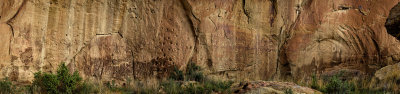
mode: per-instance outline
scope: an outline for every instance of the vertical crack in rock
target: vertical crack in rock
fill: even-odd
[[[181,4],[182,4],[184,9],[186,13],[187,19],[189,22],[191,30],[192,28],[192,33],[195,40],[195,47],[198,43],[198,41],[197,28],[193,25],[196,23],[192,22],[194,21],[190,19],[190,16],[194,16],[194,15],[191,10],[191,7],[186,0],[180,0]],[[197,19],[195,19],[198,21],[201,21]]]
[[[14,30],[11,24],[7,23],[6,24],[10,26],[11,32],[12,34],[9,40],[9,49],[8,49],[9,51],[9,55],[11,55],[11,51],[12,45],[11,47],[13,36],[14,38]]]
[[[123,13],[119,13],[121,14],[117,17],[122,20],[120,21],[118,21],[118,26],[119,24],[118,29],[118,31],[114,33],[117,33],[121,38],[125,38],[124,37],[121,30],[122,30],[123,26],[122,24],[123,22],[126,18],[125,19],[126,15],[126,10],[124,10],[128,8],[127,7],[126,2],[123,1],[121,5],[119,5],[123,7],[120,9],[125,9],[121,11]]]
[[[214,30],[216,31],[217,30],[217,26],[213,20],[208,17],[208,19],[212,22],[214,26]]]
[[[18,15],[19,15],[20,11],[24,6],[26,2],[26,0],[23,0],[22,4],[21,5],[18,9],[16,13],[8,20],[7,19],[6,24],[10,26],[12,36],[11,37],[9,43],[9,55],[11,55],[11,51],[12,47],[11,44],[12,46],[12,40],[14,37],[15,32],[14,34],[14,28],[11,24],[11,21],[15,19],[14,18]],[[0,17],[1,19],[1,15]]]
[[[275,73],[275,77],[279,79],[280,74],[279,73],[280,70],[279,69],[280,65],[279,67],[280,63],[281,60],[280,59],[281,54],[280,56],[282,45],[283,45],[282,40],[284,40],[284,38],[280,37],[279,38],[278,45],[277,54],[278,54],[276,67],[275,71],[278,73]],[[283,25],[280,29],[279,36],[285,36],[283,35],[282,35],[284,31],[283,29]]]
[[[198,48],[199,45],[200,47],[200,42],[204,42],[205,44],[205,39],[204,41],[200,41],[199,34],[198,35],[199,31],[198,25],[200,24],[200,19],[195,16],[194,14],[191,6],[187,0],[180,0],[180,2],[182,5],[186,13],[186,17],[190,24],[190,28],[192,29],[192,32],[194,39],[195,44],[192,50],[192,52],[194,52],[194,54],[192,54],[190,58],[193,58],[194,55],[195,54],[197,54]],[[210,58],[211,60],[211,55],[209,51],[209,48],[207,47],[205,47],[207,51],[206,52],[209,60]]]
[[[270,26],[272,27],[274,23],[275,19],[277,15],[277,9],[278,5],[277,7],[277,1],[275,0],[270,0],[270,1],[272,5],[271,9],[272,15],[272,17],[270,19]]]
[[[276,76],[278,76],[277,78],[283,77],[285,80],[286,76],[291,76],[291,70],[289,64],[290,66],[290,62],[287,61],[287,57],[286,52],[285,52],[288,39],[290,39],[291,36],[293,32],[293,30],[298,23],[300,19],[301,11],[301,6],[297,6],[296,12],[297,16],[293,23],[290,25],[289,26],[287,30],[283,30],[283,26],[282,28],[281,26],[280,37],[281,35],[280,40],[278,44],[278,54],[277,63],[277,67],[276,71],[280,73]],[[307,2],[311,1],[309,0],[305,1]],[[304,5],[303,3],[302,5]]]
[[[11,31],[13,38],[14,36],[14,30],[12,24],[11,26],[11,21],[14,20],[17,15],[19,15],[20,11],[24,6],[26,2],[26,0],[23,0],[22,4],[21,5],[18,9],[16,13],[14,13],[16,14],[12,16],[6,23],[7,24],[10,26],[12,33]]]
[[[381,49],[379,45],[379,43],[376,38],[371,38],[372,41],[375,47],[377,52],[377,57],[378,55],[377,60],[379,62],[381,62],[382,55],[381,54]],[[376,34],[371,27],[367,26],[367,28],[366,26],[367,30],[371,32],[372,34],[370,35],[374,36],[378,36]]]
[[[251,23],[250,22],[251,17],[249,12],[250,11],[246,10],[245,5],[246,7],[246,2],[245,1],[247,0],[242,0],[242,8],[244,13],[247,18],[248,18],[247,23]]]
[[[133,50],[130,50],[131,58],[132,56],[132,62],[131,60],[132,64],[132,75],[135,76],[135,68],[136,62],[135,64],[134,54]]]
[[[14,37],[14,30],[13,26],[9,23],[5,23],[10,26],[11,32],[12,33],[12,37]]]

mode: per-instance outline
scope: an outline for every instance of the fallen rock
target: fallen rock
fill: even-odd
[[[396,63],[398,64],[389,65],[382,68],[377,71],[376,70],[375,77],[379,80],[383,80],[393,77],[400,76],[400,63]]]
[[[376,72],[373,79],[372,80],[371,84],[372,88],[378,89],[391,90],[397,91],[400,90],[400,63],[396,63],[398,64],[395,64],[384,67],[377,71]]]
[[[291,90],[294,94],[322,94],[322,93],[316,90],[306,87],[300,86],[294,83],[290,82],[286,82],[268,81],[252,81],[254,82],[249,82],[236,86],[237,89],[233,92],[235,93],[239,93],[254,94],[283,94]]]

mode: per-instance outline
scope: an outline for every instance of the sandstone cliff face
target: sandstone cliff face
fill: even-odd
[[[106,81],[112,80],[123,81],[127,78],[141,79],[156,78],[164,78],[173,66],[177,66],[182,70],[188,62],[195,62],[203,68],[205,73],[211,76],[239,80],[270,80],[286,78],[294,78],[299,80],[312,73],[321,74],[334,70],[349,69],[367,73],[372,73],[381,67],[395,63],[399,61],[400,45],[396,38],[388,34],[384,25],[391,9],[400,0],[246,0],[130,0],[0,0],[0,7],[0,57],[0,77],[9,77],[15,81],[29,83],[33,78],[33,73],[39,71],[53,72],[61,62],[65,62],[74,70],[79,70],[81,75],[85,78]]]

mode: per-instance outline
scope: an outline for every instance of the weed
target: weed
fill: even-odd
[[[91,83],[85,82],[81,84],[81,86],[76,89],[76,92],[80,94],[84,94],[95,93],[99,93],[100,91],[99,92],[99,87],[96,85]]]
[[[183,81],[184,79],[184,75],[183,71],[180,70],[176,67],[174,67],[173,73],[172,71],[169,77],[170,79],[179,81]]]
[[[290,89],[286,89],[284,93],[287,94],[294,94],[292,90],[293,89],[288,88]]]
[[[195,64],[195,63],[192,62],[188,64],[187,67],[186,72],[186,76],[187,80],[193,81],[197,81],[200,82],[204,80],[205,78],[205,77],[201,71],[200,72],[201,68],[200,67]]]
[[[15,91],[15,88],[11,81],[7,78],[5,78],[1,80],[0,83],[0,93],[3,94],[9,94],[10,92],[10,94]]]
[[[194,63],[189,63],[187,66],[186,72],[184,75],[182,71],[181,71],[176,68],[174,70],[170,77],[171,79],[166,82],[165,82],[160,85],[162,86],[164,91],[168,94],[208,94],[213,92],[224,93],[230,93],[229,87],[234,83],[231,81],[218,81],[207,79],[206,79],[204,75],[201,71],[201,68]],[[195,82],[184,85],[182,81],[185,77],[187,81],[195,81]]]
[[[176,82],[172,80],[169,80],[169,81],[161,83],[161,87],[162,86],[164,91],[168,94],[183,94],[184,92],[184,88],[183,88],[181,83]]]
[[[318,80],[315,74],[313,74],[312,77],[312,81],[311,88],[319,90],[317,89],[320,89],[320,87],[318,83]]]
[[[110,84],[110,82],[108,82],[105,84],[107,88],[111,90],[112,91],[117,91],[118,89],[116,85],[115,84],[115,80],[112,80]]]

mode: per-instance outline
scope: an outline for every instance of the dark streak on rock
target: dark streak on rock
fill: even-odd
[[[191,31],[192,29],[192,33],[194,40],[194,45],[193,49],[194,53],[197,53],[197,47],[200,45],[199,42],[200,41],[198,37],[198,28],[196,28],[195,23],[191,18],[192,15],[196,20],[194,21],[200,22],[200,20],[195,17],[195,16],[192,12],[191,6],[189,4],[187,0],[180,0],[181,5],[182,4],[184,11],[185,9],[186,15],[186,20],[188,20],[190,25]],[[193,58],[194,55],[193,55],[189,58]]]
[[[24,0],[22,3],[22,4],[18,9],[15,15],[7,21],[7,23],[8,25],[11,21],[12,20],[20,13],[20,11],[24,6],[27,0]]]
[[[116,32],[119,34],[121,38],[124,38],[121,32],[121,31]]]
[[[275,0],[270,0],[270,1],[272,5],[271,9],[272,15],[271,19],[270,20],[270,26],[272,27],[274,22],[277,15],[277,6],[278,8],[277,1]]]
[[[208,18],[213,24],[215,28],[214,27],[215,32],[217,30],[217,26],[213,20],[209,18]]]
[[[18,9],[15,15],[11,16],[13,17],[11,18],[10,19],[6,21],[6,24],[10,26],[11,30],[12,36],[10,40],[9,47],[9,53],[11,56],[11,47],[12,49],[11,45],[12,39],[14,36],[14,29],[12,25],[10,24],[13,19],[20,13],[20,11],[24,6],[26,2],[26,0],[24,0],[21,5]],[[1,19],[1,15],[0,17]]]
[[[246,1],[245,3],[245,0],[242,0],[242,5],[243,3],[242,8],[245,15],[248,19],[247,22],[250,23],[250,17],[251,19],[250,13],[246,10],[245,5]]]

